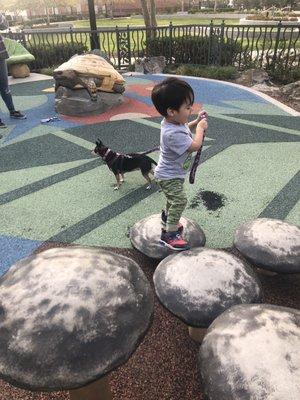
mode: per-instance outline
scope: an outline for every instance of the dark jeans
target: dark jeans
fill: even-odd
[[[14,111],[15,109],[12,97],[8,83],[8,72],[7,68],[6,61],[5,59],[0,59],[0,90],[1,96],[9,111]]]

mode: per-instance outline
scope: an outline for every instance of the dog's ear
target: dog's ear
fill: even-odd
[[[102,145],[102,141],[98,138],[96,141],[96,145],[101,147]]]

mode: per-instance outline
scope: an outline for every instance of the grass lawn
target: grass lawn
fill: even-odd
[[[73,33],[72,36],[67,32],[54,34],[36,33],[29,41],[33,47],[35,44],[44,45],[54,45],[64,43],[69,43],[73,41],[79,43],[84,43],[89,50],[90,44],[88,34],[84,33]],[[128,25],[131,27],[144,27],[144,19],[134,16],[132,17],[117,18],[113,19],[107,18],[97,19],[97,24],[98,28],[109,28],[114,29],[116,26],[121,27],[125,27]],[[170,18],[158,18],[157,21],[159,26],[169,25],[170,21],[172,21],[173,25],[207,24],[211,23],[209,19],[203,19],[193,16],[187,18],[183,17],[176,17],[170,16]],[[111,55],[116,53],[116,36],[115,32],[103,32],[100,37],[100,41],[101,47],[107,54]],[[145,33],[135,31],[131,32],[130,39],[131,45],[137,49],[143,49],[145,46]],[[89,20],[78,20],[76,21],[70,21],[74,26],[74,28],[83,28],[90,29]],[[238,24],[240,20],[236,19],[228,19],[225,24]],[[214,19],[214,24],[220,24],[223,19]],[[175,37],[180,33],[174,32]]]
[[[116,18],[112,19],[108,18],[97,19],[97,24],[98,28],[103,27],[116,27],[114,26],[123,27],[129,25],[130,27],[139,26],[144,26],[144,21],[142,18],[132,17],[128,17],[124,18]],[[169,24],[171,20],[174,25],[206,24],[209,24],[211,20],[209,19],[201,18],[193,16],[189,18],[175,17],[170,16],[170,18],[158,18],[157,20],[158,26],[170,25]],[[89,20],[81,20],[79,21],[71,21],[75,28],[89,27]],[[232,25],[235,24],[239,24],[239,19],[226,19],[224,23]],[[220,24],[222,21],[222,19],[217,19],[217,18],[213,20],[215,24]]]

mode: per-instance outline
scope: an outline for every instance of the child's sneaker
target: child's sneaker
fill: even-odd
[[[20,119],[26,119],[26,116],[19,111],[13,110],[15,111],[10,111],[10,116],[11,118]]]
[[[162,210],[161,217],[161,223],[164,229],[166,228],[167,218],[167,212],[166,214],[165,210]],[[178,227],[178,231],[181,235],[183,231],[183,225],[180,223],[179,223]]]
[[[178,251],[188,250],[191,248],[190,247],[187,242],[183,239],[181,235],[178,231],[172,232],[166,232],[163,228],[162,230],[160,242],[162,244],[173,250]]]
[[[0,128],[7,128],[6,124],[0,120]]]

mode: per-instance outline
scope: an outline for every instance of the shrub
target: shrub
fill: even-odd
[[[179,75],[183,75],[199,77],[221,80],[227,80],[234,79],[237,74],[237,69],[232,66],[217,66],[195,65],[189,65],[184,64],[177,66],[168,66],[164,72],[171,73]]]
[[[286,17],[272,17],[271,20],[275,21],[279,21],[277,22],[282,21],[288,21],[288,18]]]
[[[70,43],[66,43],[64,44],[40,45],[28,48],[31,54],[35,55],[35,62],[31,64],[33,64],[35,70],[39,70],[43,68],[53,67],[62,63],[66,61],[74,55],[77,54],[81,54],[88,50],[87,46],[83,44],[79,43],[74,44]]]
[[[268,17],[264,15],[259,14],[257,15],[250,15],[246,16],[246,20],[269,20],[269,18]]]
[[[224,13],[228,12],[231,13],[229,12],[234,12],[236,9],[232,7],[222,7],[220,8],[216,8],[218,9],[214,12],[217,13],[221,13],[226,12]]]
[[[283,21],[298,21],[298,18],[296,17],[279,16],[275,16],[257,15],[248,15],[246,18],[246,20],[252,20],[271,21],[278,21],[276,22]]]
[[[54,76],[53,75],[54,68],[55,70],[59,65],[55,66],[54,66],[50,68],[43,68],[39,70],[39,74],[40,73],[44,75]]]
[[[212,8],[207,8],[199,10],[199,13],[209,13],[214,12],[214,9]]]
[[[274,67],[272,64],[268,70],[268,73],[273,81],[277,83],[286,84],[300,80],[300,67],[298,66],[292,66],[290,65],[286,66],[286,63],[284,59],[276,61]]]
[[[221,7],[214,11],[214,8],[210,8],[200,9],[198,7],[194,7],[188,10],[189,15],[190,14],[201,13],[214,13],[216,14],[225,12],[234,12],[238,9],[232,7],[228,7],[224,6],[226,7]]]
[[[300,67],[295,67],[288,70],[280,70],[276,69],[272,70],[269,70],[268,73],[273,81],[277,83],[284,84],[286,84],[300,80]]]
[[[231,65],[236,57],[237,53],[241,50],[241,45],[232,40],[228,39],[223,40],[219,37],[214,35],[210,37],[193,37],[193,36],[153,38],[147,40],[147,48],[149,56],[154,56],[165,55],[168,64],[172,63],[179,64],[197,64],[204,65],[208,64]]]

